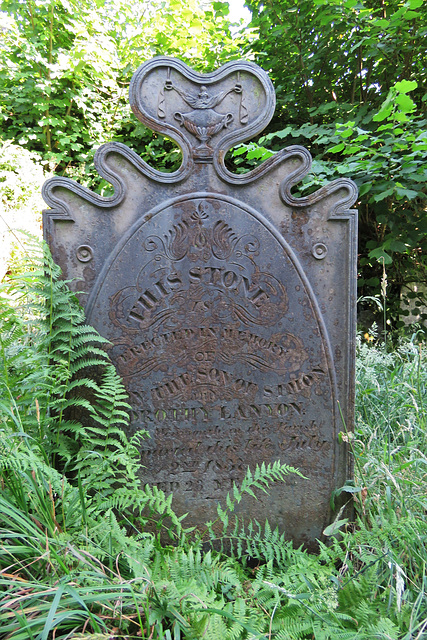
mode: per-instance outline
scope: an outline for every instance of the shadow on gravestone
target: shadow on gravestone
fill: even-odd
[[[330,501],[332,489],[343,486],[353,470],[347,445],[337,438],[343,427],[340,410],[350,430],[353,424],[356,280],[356,210],[350,209],[358,194],[352,180],[338,179],[307,197],[295,198],[290,189],[310,171],[311,157],[305,148],[291,145],[243,176],[229,172],[223,161],[229,148],[260,133],[272,118],[276,95],[267,74],[255,64],[243,61],[230,62],[211,74],[199,74],[177,59],[160,56],[141,65],[130,84],[130,104],[139,121],[176,141],[182,149],[182,167],[168,174],[153,169],[125,145],[113,142],[101,146],[94,159],[98,173],[114,186],[114,196],[102,197],[66,178],[54,178],[45,183],[43,195],[50,208],[44,212],[44,233],[54,258],[80,295],[89,322],[111,341],[110,355],[126,385],[132,407],[129,435],[145,427],[151,435],[141,448],[141,478],[174,495],[174,506],[179,515],[188,512],[187,525],[199,525],[216,516],[216,505],[250,468],[277,460],[298,467],[307,479],[292,475],[265,495],[239,503],[238,513],[276,525],[297,543],[312,548],[331,518]]]

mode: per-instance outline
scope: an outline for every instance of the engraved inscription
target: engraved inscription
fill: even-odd
[[[233,409],[226,405],[185,407],[174,407],[156,408],[152,410],[145,409],[143,404],[138,407],[142,400],[136,393],[131,392],[131,399],[135,407],[131,410],[134,419],[143,423],[152,424],[157,424],[177,422],[184,424],[190,422],[194,424],[201,422],[208,422],[212,420],[251,420],[255,418],[270,417],[276,418],[291,415],[301,415],[303,411],[301,403],[293,402],[285,403],[281,402],[271,403],[261,403],[237,404]]]
[[[261,270],[255,261],[259,251],[259,241],[254,235],[245,233],[240,235],[236,234],[228,223],[221,219],[210,224],[208,203],[201,202],[194,210],[181,216],[181,221],[175,224],[163,235],[151,235],[142,242],[144,262],[132,285],[119,290],[110,300],[110,320],[117,326],[128,332],[133,333],[159,325],[170,328],[182,326],[184,318],[197,326],[199,315],[208,312],[211,318],[220,322],[239,321],[246,325],[271,326],[286,313],[288,302],[286,289],[282,282],[271,273]]]
[[[217,500],[217,491],[227,485],[227,491],[232,485],[246,470],[246,461],[256,456],[269,457],[276,451],[287,456],[291,462],[295,463],[301,451],[309,453],[314,464],[321,456],[328,455],[332,445],[322,434],[322,427],[312,420],[310,424],[298,422],[277,422],[274,429],[265,427],[255,426],[249,433],[246,429],[233,427],[226,431],[220,426],[211,427],[204,430],[184,428],[177,435],[173,428],[159,428],[156,433],[157,447],[153,449],[143,449],[142,459],[147,468],[158,466],[166,456],[170,456],[173,461],[170,466],[170,482],[174,482],[175,490],[190,490],[188,486],[197,486],[200,497],[206,500]],[[191,476],[182,478],[182,469]]]
[[[148,429],[150,434],[141,451],[144,478],[174,492],[175,500],[184,510],[188,500],[196,499],[211,504],[244,477],[247,467],[278,459],[301,468],[313,481],[312,498],[329,491],[330,474],[324,474],[325,462],[332,470],[334,462],[329,426],[318,417],[334,413],[334,390],[329,372],[327,344],[324,340],[315,301],[290,250],[282,243],[279,257],[271,249],[278,242],[255,216],[250,216],[225,198],[191,197],[170,205],[133,230],[117,255],[112,256],[109,278],[116,282],[115,292],[100,283],[94,299],[92,315],[110,327],[111,353],[130,395],[132,429]],[[135,256],[129,268],[128,255]],[[310,466],[304,463],[309,454]]]
[[[288,333],[268,339],[249,331],[215,326],[196,329],[181,329],[164,334],[154,330],[153,338],[126,348],[117,357],[117,365],[124,379],[136,375],[147,377],[152,371],[166,370],[169,363],[167,354],[171,348],[174,352],[174,360],[177,365],[189,367],[195,363],[211,363],[217,361],[223,364],[233,364],[241,362],[261,371],[272,371],[281,374],[300,370],[302,364],[309,358],[300,338]],[[184,378],[179,376],[177,383],[183,389]],[[193,376],[192,381],[196,383],[201,381]],[[318,373],[309,374],[316,380]],[[206,377],[205,373],[200,373],[199,377]],[[228,374],[223,371],[223,377]]]

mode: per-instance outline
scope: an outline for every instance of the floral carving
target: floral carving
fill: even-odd
[[[192,261],[201,259],[205,262],[213,256],[221,260],[227,260],[239,244],[239,256],[252,254],[257,255],[259,243],[255,237],[249,234],[239,237],[227,223],[222,220],[217,220],[211,227],[205,223],[209,218],[207,202],[201,201],[192,213],[182,217],[182,221],[175,223],[164,237],[151,235],[144,242],[144,249],[149,252],[157,250],[164,256],[171,260],[181,260],[187,256]]]

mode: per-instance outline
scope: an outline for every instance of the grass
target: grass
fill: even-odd
[[[390,351],[362,342],[358,345],[356,428],[350,437],[356,461],[355,482],[345,485],[349,500],[355,497],[356,522],[342,521],[328,531],[328,544],[321,544],[317,556],[295,548],[267,523],[233,523],[233,506],[243,492],[271,485],[293,469],[260,467],[217,511],[226,537],[234,540],[233,554],[226,555],[212,549],[173,512],[173,500],[154,487],[141,487],[137,478],[137,443],[124,440],[121,428],[126,413],[121,384],[94,342],[93,332],[81,327],[81,315],[72,296],[59,281],[49,258],[43,269],[28,272],[7,283],[0,304],[0,454],[0,640],[110,640],[143,638],[173,640],[311,640],[421,640],[427,637],[427,437],[426,433],[427,389],[426,350],[419,333]],[[146,525],[153,520],[169,532],[173,544],[165,547]],[[80,423],[65,418],[63,407],[81,406],[88,411]],[[84,358],[105,370],[105,374],[92,379]],[[80,371],[79,385],[73,383],[72,368]],[[101,436],[107,432],[109,444]],[[86,385],[82,398],[78,393]]]

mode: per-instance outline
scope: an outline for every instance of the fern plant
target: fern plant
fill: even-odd
[[[2,287],[0,302],[0,342],[1,366],[0,399],[4,428],[11,433],[25,433],[47,463],[58,469],[64,469],[68,475],[79,473],[84,481],[90,476],[93,489],[112,492],[115,483],[120,481],[119,469],[124,469],[131,474],[136,469],[137,448],[123,437],[123,426],[126,422],[128,407],[124,387],[102,347],[107,342],[93,328],[84,324],[84,314],[66,283],[59,279],[60,269],[54,264],[46,247],[44,251],[32,256],[31,270],[11,277]],[[101,486],[93,474],[94,465],[102,469],[103,482]]]
[[[220,502],[217,506],[218,517],[214,520],[207,523],[205,531],[201,533],[200,540],[207,538],[213,543],[219,543],[220,547],[241,560],[248,556],[265,561],[275,558],[280,566],[282,558],[286,553],[285,533],[280,534],[277,529],[272,532],[268,522],[266,522],[264,531],[259,523],[250,521],[247,525],[234,514],[236,504],[240,503],[245,493],[256,500],[255,490],[266,492],[273,483],[282,481],[291,473],[304,477],[295,467],[277,461],[273,463],[257,465],[253,473],[249,467],[239,487],[234,482],[232,492],[227,492],[224,508]]]
[[[1,287],[0,303],[0,640],[36,640],[121,637],[160,640],[327,640],[421,640],[427,631],[426,576],[425,471],[426,450],[425,425],[426,375],[421,365],[422,351],[407,345],[396,354],[367,354],[359,367],[360,402],[354,447],[364,493],[358,493],[359,517],[353,528],[330,537],[328,546],[320,543],[318,556],[296,548],[267,522],[246,521],[236,517],[236,507],[244,495],[255,497],[296,470],[278,462],[248,471],[240,487],[236,485],[217,510],[217,517],[200,532],[185,527],[185,519],[174,512],[172,498],[156,487],[142,486],[138,474],[138,446],[143,433],[128,439],[125,434],[128,408],[124,389],[103,349],[104,340],[85,324],[82,311],[49,256],[38,255]],[[159,529],[169,532],[172,545],[162,544]],[[388,375],[388,396],[381,395],[381,379]]]

